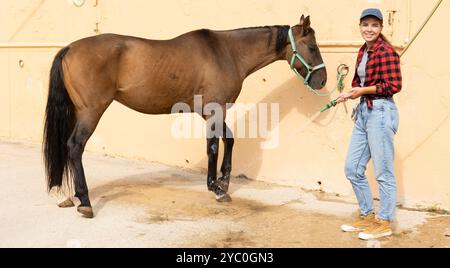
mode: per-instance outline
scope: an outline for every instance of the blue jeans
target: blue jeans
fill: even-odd
[[[374,165],[376,179],[378,183],[380,196],[380,209],[378,217],[384,220],[393,220],[396,206],[396,179],[394,173],[394,136],[397,131],[399,122],[398,112],[394,101],[391,97],[390,99],[379,99],[373,100],[373,110],[368,109],[367,105],[364,101],[358,105],[355,112],[355,123],[345,165],[345,174],[351,183],[359,204],[360,210],[362,215],[373,213],[373,201],[367,178],[365,174],[366,167],[371,157]]]

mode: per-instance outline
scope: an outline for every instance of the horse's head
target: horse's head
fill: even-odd
[[[310,25],[310,17],[308,16],[305,18],[303,14],[300,19],[300,23],[292,27],[289,33],[289,40],[291,45],[287,48],[286,59],[291,65],[293,71],[304,79],[305,84],[316,90],[323,88],[325,86],[327,79],[327,73],[316,40],[314,31]]]

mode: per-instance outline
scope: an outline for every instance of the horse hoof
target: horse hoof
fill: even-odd
[[[63,208],[74,207],[75,205],[71,199],[69,198],[66,199],[66,200],[57,204],[59,206],[57,207]]]
[[[226,192],[225,194],[217,195],[216,197],[216,201],[219,202],[231,202],[232,200],[230,196],[230,194],[229,196]]]
[[[228,192],[229,184],[229,178],[228,180],[221,178],[220,177],[217,181],[218,186],[225,192]]]
[[[82,214],[85,218],[93,218],[94,216],[93,211],[91,207],[79,206],[77,209],[78,212]]]

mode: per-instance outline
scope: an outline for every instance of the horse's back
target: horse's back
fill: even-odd
[[[70,45],[70,53],[68,53],[72,75],[77,77],[92,78],[84,84],[80,82],[76,86],[85,90],[87,82],[94,85],[96,93],[90,96],[106,95],[106,98],[113,98],[127,106],[138,111],[151,114],[170,113],[172,105],[178,102],[183,102],[193,106],[194,95],[199,94],[208,99],[214,98],[217,93],[203,91],[206,86],[214,82],[208,80],[219,76],[221,71],[225,70],[228,66],[224,66],[225,58],[220,47],[220,42],[215,33],[207,29],[190,32],[169,40],[154,40],[114,34],[104,34],[79,40]]]

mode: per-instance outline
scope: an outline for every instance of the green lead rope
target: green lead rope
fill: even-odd
[[[343,64],[342,64],[338,66],[337,71],[337,84],[336,88],[337,88],[339,92],[342,92],[345,87],[345,85],[344,80],[347,75],[349,72],[349,68],[347,65]],[[321,113],[322,113],[333,107],[335,107],[337,104],[337,99],[336,99],[327,104],[320,112]],[[345,105],[346,110],[347,112],[347,108]]]
[[[332,101],[325,106],[320,112],[321,113],[322,113],[331,108],[337,105],[337,100],[334,100]]]

